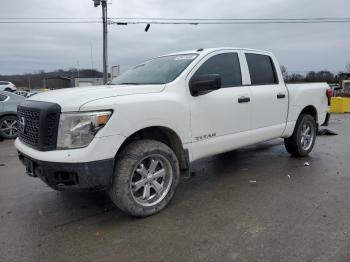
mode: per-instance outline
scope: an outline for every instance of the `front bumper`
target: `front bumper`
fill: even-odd
[[[114,170],[114,158],[90,162],[80,163],[63,163],[42,161],[34,159],[18,151],[18,156],[20,160],[26,167],[27,175],[34,177],[38,177],[46,183],[47,185],[56,190],[63,191],[93,191],[104,190],[110,186],[111,187]]]
[[[116,135],[111,136],[103,137],[95,137],[90,144],[86,147],[78,149],[57,150],[47,151],[41,151],[34,149],[23,142],[18,138],[15,141],[15,146],[21,153],[30,157],[34,159],[47,162],[70,163],[94,162],[99,160],[110,159],[115,157],[117,151],[125,140],[125,136]]]

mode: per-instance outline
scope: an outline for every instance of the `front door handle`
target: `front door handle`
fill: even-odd
[[[249,103],[250,101],[250,97],[246,97],[242,96],[243,97],[238,98],[238,103]]]
[[[283,99],[287,96],[283,93],[279,93],[278,95],[277,93],[277,99]]]

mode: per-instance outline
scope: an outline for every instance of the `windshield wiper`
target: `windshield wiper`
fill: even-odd
[[[161,85],[165,84],[165,82],[151,83],[137,83],[127,82],[123,82],[125,83],[121,83],[113,84],[112,82],[112,85]]]
[[[141,85],[141,83],[135,83],[128,82],[124,83],[119,83],[116,85]]]

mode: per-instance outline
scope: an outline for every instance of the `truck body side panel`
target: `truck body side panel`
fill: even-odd
[[[327,83],[309,83],[305,84],[288,84],[287,86],[289,93],[289,109],[287,122],[287,126],[285,132],[283,133],[283,137],[288,137],[292,135],[294,128],[296,122],[302,110],[309,106],[311,106],[316,110],[317,114],[317,123],[321,125],[324,121],[327,113],[329,109],[327,96],[326,91],[329,87]]]

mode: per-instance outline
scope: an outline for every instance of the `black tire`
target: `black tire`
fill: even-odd
[[[11,92],[13,92],[11,88],[5,88],[4,91]]]
[[[315,120],[311,115],[307,114],[301,114],[298,119],[292,136],[288,138],[285,138],[284,141],[285,147],[288,153],[295,157],[303,157],[309,154],[312,150],[314,146],[316,138],[317,130],[317,126]],[[302,134],[303,128],[305,125],[309,126],[311,130],[310,132],[311,136],[310,141],[306,146],[302,144]]]
[[[130,144],[123,148],[116,160],[116,164],[113,182],[109,194],[112,201],[122,210],[131,216],[144,217],[152,215],[162,210],[171,200],[175,192],[179,179],[180,170],[178,160],[173,151],[166,145],[160,142],[152,140],[139,140]],[[153,167],[154,175],[164,171],[164,177],[154,178],[149,177],[151,173],[151,162],[155,164],[158,160],[158,171]],[[165,188],[163,193],[157,192],[153,185],[156,181],[159,186],[162,182]],[[154,205],[148,200],[144,200],[147,191],[149,196],[152,192],[157,195],[153,197]],[[137,183],[143,183],[143,189],[141,186],[137,192]],[[138,175],[140,179],[135,181]],[[150,164],[147,165],[148,158]],[[158,184],[157,179],[161,179]],[[148,175],[139,175],[142,173]]]
[[[1,118],[0,119],[0,137],[4,138],[5,139],[12,139],[16,138],[18,133],[17,128],[17,117],[12,115],[8,115]],[[9,123],[14,123],[15,123],[12,129],[7,129],[10,128]],[[12,128],[12,124],[11,125]]]

